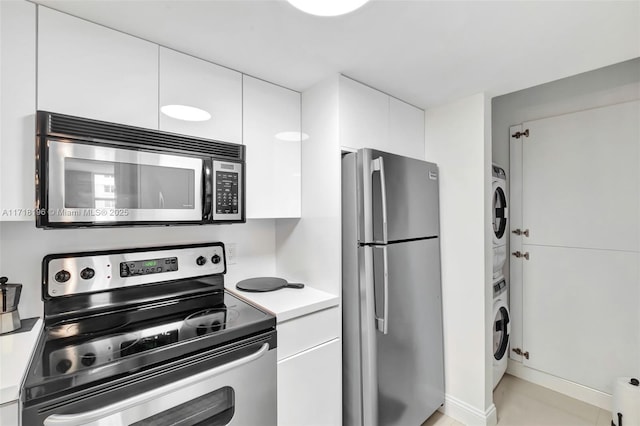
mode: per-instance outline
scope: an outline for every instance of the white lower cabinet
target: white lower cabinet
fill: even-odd
[[[287,358],[278,362],[278,426],[333,426],[342,424],[342,417],[341,406],[342,402],[341,359],[341,340],[337,338],[330,341]]]
[[[13,401],[0,405],[0,426],[19,426],[19,407],[17,401]]]
[[[340,425],[342,421],[342,354],[340,332],[341,309],[337,306],[329,308],[283,322],[278,324],[278,426],[329,426]]]

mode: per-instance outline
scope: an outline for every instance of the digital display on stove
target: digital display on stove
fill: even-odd
[[[120,262],[120,277],[127,277],[145,275],[167,272],[178,271],[178,262],[177,257],[168,257],[170,258],[153,259],[134,261]]]

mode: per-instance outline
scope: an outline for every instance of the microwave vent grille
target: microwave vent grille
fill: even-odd
[[[89,140],[93,141],[144,147],[155,147],[193,153],[200,155],[210,155],[216,157],[223,157],[236,160],[244,160],[244,150],[242,145],[212,140],[203,139],[148,129],[134,127],[53,113],[48,113],[47,133],[73,138]]]

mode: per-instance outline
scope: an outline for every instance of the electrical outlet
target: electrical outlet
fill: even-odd
[[[227,265],[235,265],[236,263],[237,249],[237,243],[229,243],[225,245]]]

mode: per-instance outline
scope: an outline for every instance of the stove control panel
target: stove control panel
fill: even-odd
[[[164,272],[177,271],[178,269],[178,261],[177,257],[170,257],[168,258],[154,259],[126,262],[121,262],[119,267],[120,273],[120,277],[129,277],[139,275],[146,275]]]
[[[46,295],[50,298],[106,291],[124,287],[156,283],[226,273],[224,243],[213,243],[145,249],[137,249],[125,251],[110,251],[51,255],[44,257]]]

